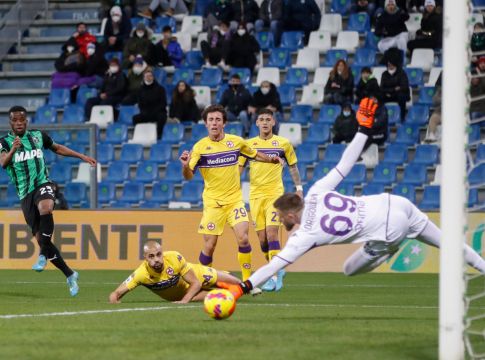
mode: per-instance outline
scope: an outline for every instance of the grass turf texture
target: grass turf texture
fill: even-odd
[[[267,293],[258,297],[245,297],[240,300],[232,317],[223,321],[212,320],[203,311],[201,302],[183,306],[162,301],[155,295],[141,287],[126,295],[121,305],[107,304],[108,294],[130,273],[125,271],[80,271],[80,292],[77,298],[70,298],[64,278],[58,271],[49,271],[39,274],[29,271],[2,270],[0,274],[0,336],[2,344],[1,359],[166,359],[170,358],[181,359],[386,359],[436,359],[438,343],[438,275],[408,274],[370,274],[350,278],[334,273],[288,273],[285,279],[285,286],[280,293]],[[130,308],[159,308],[148,311],[78,314],[67,316],[23,317],[4,318],[11,314],[33,314],[126,309]]]

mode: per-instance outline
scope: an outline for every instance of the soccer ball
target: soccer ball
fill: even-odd
[[[214,289],[209,292],[206,296],[204,300],[204,309],[207,314],[211,317],[218,320],[225,319],[232,315],[234,311],[236,306],[236,302],[231,292],[225,289]]]

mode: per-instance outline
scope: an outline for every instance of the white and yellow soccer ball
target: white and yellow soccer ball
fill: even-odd
[[[211,317],[217,320],[225,319],[232,315],[235,309],[236,305],[236,301],[233,296],[231,292],[225,289],[214,289],[209,292],[206,296],[204,300],[204,309],[207,314]]]

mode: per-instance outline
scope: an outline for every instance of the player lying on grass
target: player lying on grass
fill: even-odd
[[[287,193],[278,198],[274,204],[285,227],[291,233],[285,248],[267,264],[256,271],[248,280],[237,285],[226,285],[229,290],[238,298],[271,277],[276,272],[294,262],[305,253],[318,246],[337,244],[362,243],[361,247],[344,262],[344,275],[353,275],[370,272],[396,253],[404,239],[411,238],[435,247],[440,247],[441,230],[422,212],[406,198],[386,193],[363,197],[343,196],[334,190],[350,171],[357,160],[371,131],[377,104],[375,98],[365,98],[361,101],[357,116],[360,129],[344,152],[340,161],[327,175],[315,183],[309,190],[303,201],[297,194]],[[469,246],[465,245],[465,259],[467,264],[485,274],[485,261]]]
[[[204,265],[188,263],[182,255],[175,251],[169,251],[163,252],[160,244],[154,241],[149,241],[144,246],[144,253],[145,261],[114,291],[109,295],[109,303],[120,303],[120,299],[126,294],[140,285],[142,285],[161,297],[163,299],[177,303],[187,303],[191,301],[202,301],[209,290],[218,287],[218,281],[222,281],[226,284],[238,284],[241,280],[229,274]]]

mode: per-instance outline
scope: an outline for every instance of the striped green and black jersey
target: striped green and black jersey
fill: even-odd
[[[50,149],[54,143],[52,139],[45,132],[37,130],[27,130],[21,138],[21,147],[16,150],[11,162],[6,168],[11,181],[15,184],[18,196],[21,200],[29,193],[39,186],[49,181],[48,172],[44,159],[43,153],[43,149]],[[0,138],[0,152],[9,152],[16,137],[11,131],[7,135]]]

